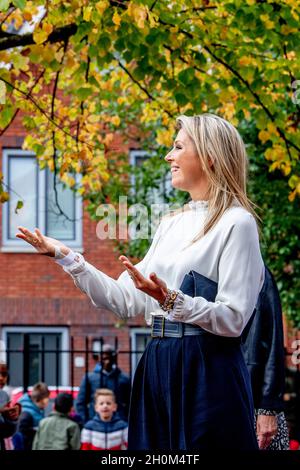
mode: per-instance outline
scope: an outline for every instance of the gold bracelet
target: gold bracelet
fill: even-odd
[[[175,290],[172,290],[168,289],[167,291],[167,295],[164,302],[163,303],[159,303],[161,309],[165,311],[168,311],[173,309],[175,301],[177,297],[179,292]]]

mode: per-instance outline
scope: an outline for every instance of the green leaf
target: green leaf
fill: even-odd
[[[10,0],[0,0],[0,11],[7,11],[8,8],[10,3]]]
[[[18,211],[19,210],[23,207],[24,204],[23,201],[19,200],[18,199],[17,204],[15,208],[15,212],[17,215]]]
[[[188,84],[192,81],[193,81],[195,74],[195,70],[191,67],[184,70],[178,74],[178,79],[184,84]]]
[[[84,100],[88,98],[93,92],[92,88],[91,87],[87,87],[85,88],[81,87],[76,91],[76,95],[82,100]]]
[[[109,49],[111,45],[111,40],[108,35],[104,34],[102,34],[101,36],[100,34],[97,44],[101,50],[109,50]]]
[[[13,107],[8,105],[9,106],[5,106],[0,115],[0,128],[4,128],[10,122],[13,115],[15,111]]]
[[[24,9],[26,4],[26,0],[13,0],[12,3],[18,8],[22,10]]]
[[[183,106],[187,104],[189,101],[189,100],[186,95],[185,95],[181,93],[175,93],[175,97],[176,101],[177,102],[179,106]]]

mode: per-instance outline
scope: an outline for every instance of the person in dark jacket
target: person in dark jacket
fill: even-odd
[[[0,389],[0,450],[6,450],[5,439],[12,436],[16,430],[17,422],[20,412],[20,407],[17,405],[11,407],[9,401],[9,396],[5,391]]]
[[[270,271],[266,266],[265,271],[265,279],[254,314],[243,334],[243,349],[246,362],[251,378],[252,389],[256,418],[256,431],[260,449],[277,450],[289,450],[288,430],[284,414],[284,403],[283,399],[285,386],[285,364],[283,330],[281,302],[275,279]]]
[[[131,385],[129,377],[121,371],[121,369],[116,366],[114,348],[108,344],[104,344],[101,353],[101,363],[98,362],[93,372],[85,375],[81,383],[75,407],[84,424],[95,416],[94,400],[94,396],[97,389],[102,388],[106,388],[111,390],[115,393],[118,406],[118,414],[120,418],[127,421],[129,408]]]
[[[34,385],[30,396],[26,393],[19,401],[22,407],[22,412],[18,424],[17,431],[13,437],[14,450],[31,450],[34,437],[39,424],[44,417],[44,411],[48,404],[50,393],[46,384],[41,382]]]

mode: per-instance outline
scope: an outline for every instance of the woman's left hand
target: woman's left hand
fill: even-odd
[[[270,445],[272,438],[276,435],[278,431],[278,427],[277,416],[267,415],[262,415],[258,414],[257,419],[256,431],[258,440],[258,444],[260,449],[265,449]]]
[[[119,259],[127,270],[134,283],[136,288],[144,292],[154,298],[160,303],[164,302],[168,292],[168,289],[166,284],[162,279],[158,278],[155,273],[151,273],[148,279],[143,276],[134,266],[128,259],[127,257],[122,255]]]

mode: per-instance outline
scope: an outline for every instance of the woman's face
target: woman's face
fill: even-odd
[[[208,188],[207,178],[202,169],[200,160],[194,143],[187,133],[184,129],[180,129],[176,137],[173,147],[164,159],[170,164],[171,168],[172,186],[178,189],[189,192],[193,200],[195,200],[204,198]]]

